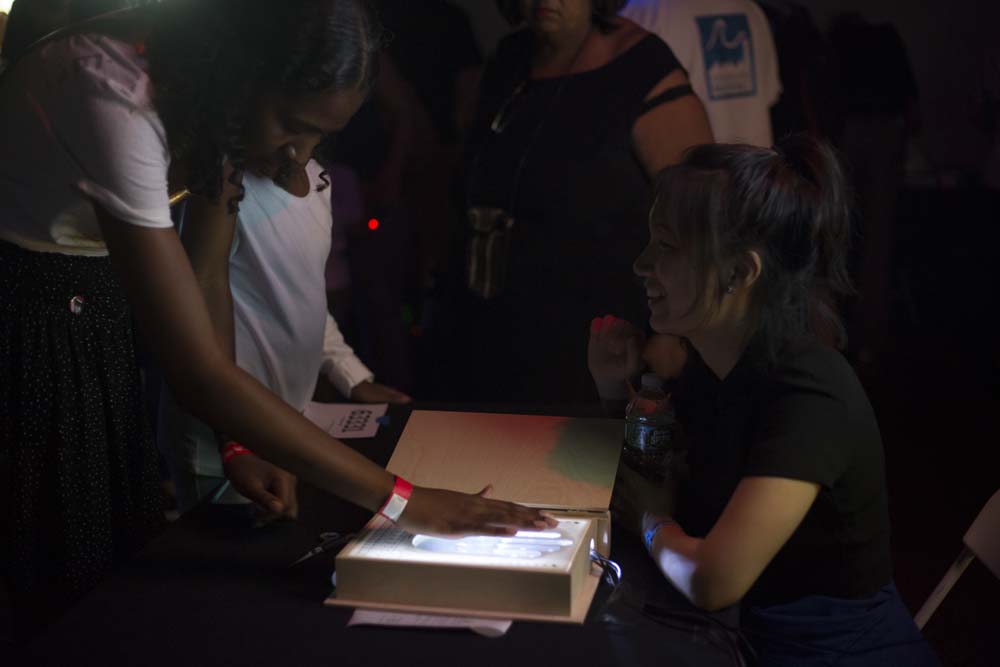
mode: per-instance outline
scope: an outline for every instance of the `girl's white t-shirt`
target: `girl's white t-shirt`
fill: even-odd
[[[311,184],[309,195],[299,198],[287,192],[268,179],[246,171],[244,175],[245,197],[241,204],[230,256],[229,278],[233,301],[236,363],[296,410],[303,411],[313,394],[319,372],[327,376],[341,394],[348,398],[356,384],[375,378],[346,342],[327,309],[324,273],[331,246],[332,213],[329,190],[315,191],[323,168],[311,160],[306,168]],[[202,475],[218,477],[224,476],[215,435],[207,426],[181,410],[166,391],[161,397],[158,440],[176,475]],[[331,189],[339,186],[335,179]]]
[[[153,90],[144,59],[134,45],[103,35],[74,35],[50,43],[27,54],[6,73],[0,85],[0,239],[33,251],[98,256],[107,254],[92,202],[96,202],[118,220],[144,227],[171,228],[167,175],[170,159],[165,129],[152,104]]]
[[[230,257],[230,286],[232,293],[237,363],[297,410],[302,411],[313,395],[318,372],[323,371],[346,398],[354,386],[373,377],[344,340],[336,324],[328,312],[324,273],[331,246],[332,215],[329,188],[319,193],[314,187],[322,182],[320,165],[311,160],[306,167],[311,191],[304,197],[295,197],[267,178],[248,172],[244,174],[245,197],[241,204]]]

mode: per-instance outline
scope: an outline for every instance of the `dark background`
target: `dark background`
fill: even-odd
[[[805,2],[822,30],[838,12],[857,11],[866,19],[894,24],[906,46],[919,93],[920,130],[908,143],[905,174],[897,211],[891,286],[890,346],[874,366],[858,369],[878,415],[886,449],[896,582],[905,602],[915,613],[962,548],[962,535],[988,498],[1000,487],[997,449],[1000,444],[1000,340],[996,328],[1000,223],[1000,182],[991,187],[986,176],[1000,125],[1000,110],[990,96],[1000,89],[1000,2],[985,0],[813,0]],[[980,563],[974,561],[924,630],[946,665],[1000,666],[1000,582]],[[508,28],[489,0],[453,0],[467,11],[485,55]]]

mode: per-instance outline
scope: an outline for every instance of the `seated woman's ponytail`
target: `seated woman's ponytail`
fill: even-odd
[[[780,158],[816,189],[817,202],[812,220],[811,240],[814,254],[812,272],[813,287],[808,302],[807,328],[818,338],[841,350],[847,346],[846,334],[837,311],[837,305],[853,292],[847,266],[847,255],[851,240],[850,194],[845,174],[834,149],[828,144],[803,134],[788,136],[773,148]]]
[[[750,294],[755,337],[773,361],[781,347],[794,338],[810,335],[838,348],[846,346],[846,336],[837,312],[839,301],[852,292],[845,262],[850,238],[849,198],[845,178],[835,153],[827,143],[804,135],[793,135],[779,142],[773,149],[731,144],[708,144],[692,148],[681,163],[663,171],[657,181],[657,203],[653,213],[653,224],[671,217],[681,240],[688,246],[699,270],[701,300],[695,305],[707,314],[719,306],[724,295],[724,268],[749,251],[759,253],[763,269]]]

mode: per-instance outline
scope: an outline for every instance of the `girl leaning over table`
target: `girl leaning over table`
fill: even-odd
[[[16,633],[22,639],[87,590],[158,529],[159,517],[156,461],[133,357],[133,316],[181,405],[238,444],[229,446],[225,472],[237,489],[249,492],[274,479],[272,463],[364,507],[393,515],[408,530],[438,533],[504,533],[549,522],[536,511],[482,497],[407,485],[318,429],[233,364],[232,315],[227,269],[244,168],[279,181],[295,181],[323,135],[340,130],[359,106],[374,80],[381,35],[376,19],[360,0],[285,0],[279,3],[246,3],[239,0],[174,0],[99,18],[32,47],[11,64],[0,82],[0,335],[0,521],[4,573],[14,601]],[[168,193],[184,188],[191,192],[185,226],[193,231],[182,245],[170,221]],[[188,253],[203,270],[193,273]]]
[[[615,493],[621,518],[639,531],[662,574],[697,606],[710,611],[740,603],[743,629],[764,665],[938,665],[893,586],[883,452],[877,421],[860,382],[841,354],[822,341],[840,323],[828,303],[850,290],[845,270],[849,217],[843,174],[831,148],[810,138],[792,137],[771,150],[739,145],[704,145],[691,150],[682,163],[661,173],[650,219],[651,241],[634,266],[644,281],[653,331],[678,337],[687,356],[672,397],[688,449],[686,471],[673,471],[666,487],[653,485],[623,466]],[[627,380],[640,370],[643,342],[637,331],[624,321],[607,318],[593,322],[588,365],[603,396],[614,401],[627,394]],[[648,351],[645,355],[654,368],[664,361]]]

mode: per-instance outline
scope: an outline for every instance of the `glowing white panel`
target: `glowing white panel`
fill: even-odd
[[[568,567],[575,551],[572,547],[581,543],[592,522],[580,519],[563,519],[554,531],[521,531],[512,537],[486,536],[474,536],[457,539],[440,538],[422,535],[413,536],[391,525],[366,529],[354,542],[357,556],[375,560],[423,563],[452,563],[470,565],[536,568]]]
[[[590,572],[590,545],[594,536],[594,521],[583,518],[560,518],[555,529],[543,531],[522,531],[512,536],[472,536],[456,539],[410,534],[387,522],[375,520],[337,557],[337,597],[364,603],[405,605],[453,610],[521,612],[557,615],[568,615]]]
[[[543,533],[536,536],[524,536],[522,531],[513,537],[477,536],[455,539],[442,538],[418,535],[413,538],[413,547],[437,553],[463,555],[490,555],[503,558],[522,559],[534,559],[546,554],[562,551],[573,545],[573,540],[564,537],[559,533]]]

